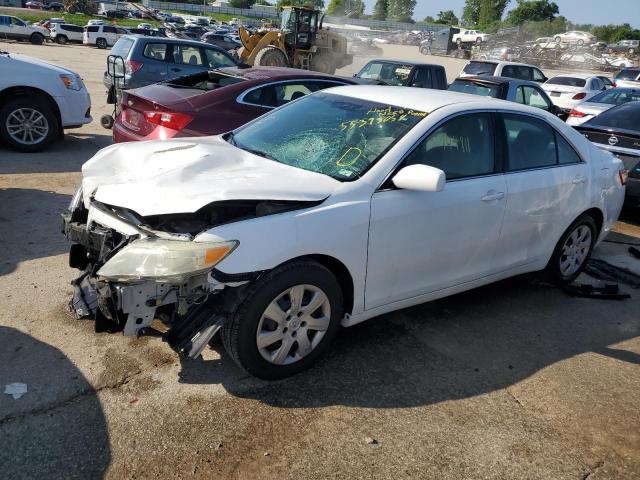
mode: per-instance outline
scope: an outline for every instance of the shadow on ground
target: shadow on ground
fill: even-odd
[[[242,373],[220,347],[222,361],[182,361],[182,383],[222,383],[230,393],[239,397],[257,399],[273,406],[295,408],[340,405],[374,408],[411,407],[470,397],[508,387],[557,362],[588,352],[595,352],[626,362],[640,364],[640,355],[610,346],[640,335],[640,317],[631,314],[611,315],[613,304],[607,301],[572,298],[557,289],[539,282],[529,276],[523,276],[433,302],[379,317],[354,327],[341,330],[331,349],[320,363],[309,371],[279,382],[262,382]],[[633,298],[615,306],[632,313],[637,300]]]
[[[0,174],[50,173],[73,172],[80,171],[81,165],[94,155],[99,150],[112,144],[112,138],[110,134],[100,134],[100,135],[71,132],[65,135],[63,139],[56,141],[48,148],[41,152],[33,153],[20,153],[7,149],[0,145]]]
[[[70,360],[60,351],[13,328],[0,327],[0,337],[3,347],[0,351],[0,387],[16,382],[27,384],[28,392],[18,400],[2,393],[0,400],[0,461],[2,478],[49,478],[53,475],[61,475],[65,478],[92,479],[103,477],[110,463],[111,457],[107,425],[97,394]]]
[[[69,204],[71,196],[33,189],[9,188],[0,190],[0,275],[8,274],[14,270],[19,262],[34,259],[60,254],[68,251],[69,245],[61,233],[61,218],[59,214],[66,210]]]

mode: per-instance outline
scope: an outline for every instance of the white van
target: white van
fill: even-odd
[[[92,25],[84,27],[83,40],[83,44],[88,45],[94,45],[101,49],[106,49],[106,48],[114,45],[120,37],[129,33],[126,29],[113,25]]]

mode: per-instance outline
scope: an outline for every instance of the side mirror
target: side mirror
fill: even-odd
[[[351,76],[354,78],[358,77],[357,76],[357,73],[355,73]]]
[[[392,178],[392,182],[397,188],[409,190],[428,192],[438,192],[443,190],[445,185],[446,179],[445,173],[441,170],[430,166],[419,164],[405,166]]]

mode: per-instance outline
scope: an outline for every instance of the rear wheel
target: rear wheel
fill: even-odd
[[[580,39],[577,41],[577,45],[579,46],[583,46],[584,44],[584,40]]]
[[[97,48],[102,49],[106,49],[108,45],[107,44],[106,40],[103,38],[99,38],[96,40],[96,44]]]
[[[29,39],[32,44],[39,45],[43,44],[45,39],[43,35],[39,33],[32,33]]]
[[[311,65],[311,70],[327,74],[334,74],[336,69],[332,58],[329,54],[323,53],[312,56]]]
[[[597,239],[597,228],[594,219],[588,215],[583,215],[576,220],[566,231],[557,244],[553,254],[546,269],[547,273],[556,284],[563,285],[567,285],[576,279],[584,269]]]
[[[38,98],[19,97],[6,103],[0,110],[0,138],[8,147],[21,152],[34,152],[42,150],[52,142],[57,137],[59,130],[58,118],[45,100]]]
[[[242,303],[224,324],[222,338],[225,348],[235,362],[252,375],[265,379],[277,379],[289,376],[308,368],[325,352],[336,333],[343,314],[343,295],[335,276],[325,267],[313,261],[302,260],[289,263],[275,269],[256,281]]]
[[[57,35],[56,37],[56,41],[58,44],[65,45],[68,41],[67,37],[63,35]]]
[[[280,67],[285,67],[287,63],[286,55],[279,48],[271,46],[267,46],[258,52],[255,58],[254,64],[261,66]]]

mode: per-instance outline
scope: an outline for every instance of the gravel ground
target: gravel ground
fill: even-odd
[[[310,371],[280,382],[262,382],[242,373],[218,347],[206,350],[202,359],[182,362],[157,336],[135,338],[94,333],[92,322],[71,319],[65,309],[75,272],[67,267],[67,245],[59,232],[59,217],[79,181],[81,164],[100,148],[110,144],[110,134],[96,122],[68,134],[47,152],[22,156],[0,148],[0,388],[15,381],[28,384],[28,393],[18,400],[0,395],[0,475],[4,478],[116,478],[325,479],[329,478],[544,479],[640,479],[640,318],[637,291],[625,286],[633,299],[617,302],[572,298],[529,275],[381,317],[342,331],[326,358]],[[2,48],[68,66],[82,75],[92,94],[94,119],[109,111],[101,82],[107,52],[84,47],[3,43]],[[638,270],[638,261],[626,254],[626,245],[606,242],[597,253],[600,257]],[[615,241],[640,243],[640,227],[621,221]],[[434,61],[445,65],[450,81],[461,70],[464,61],[433,56]],[[417,57],[416,49],[389,46],[384,55],[408,59]],[[358,60],[341,74],[353,74],[367,59]]]

